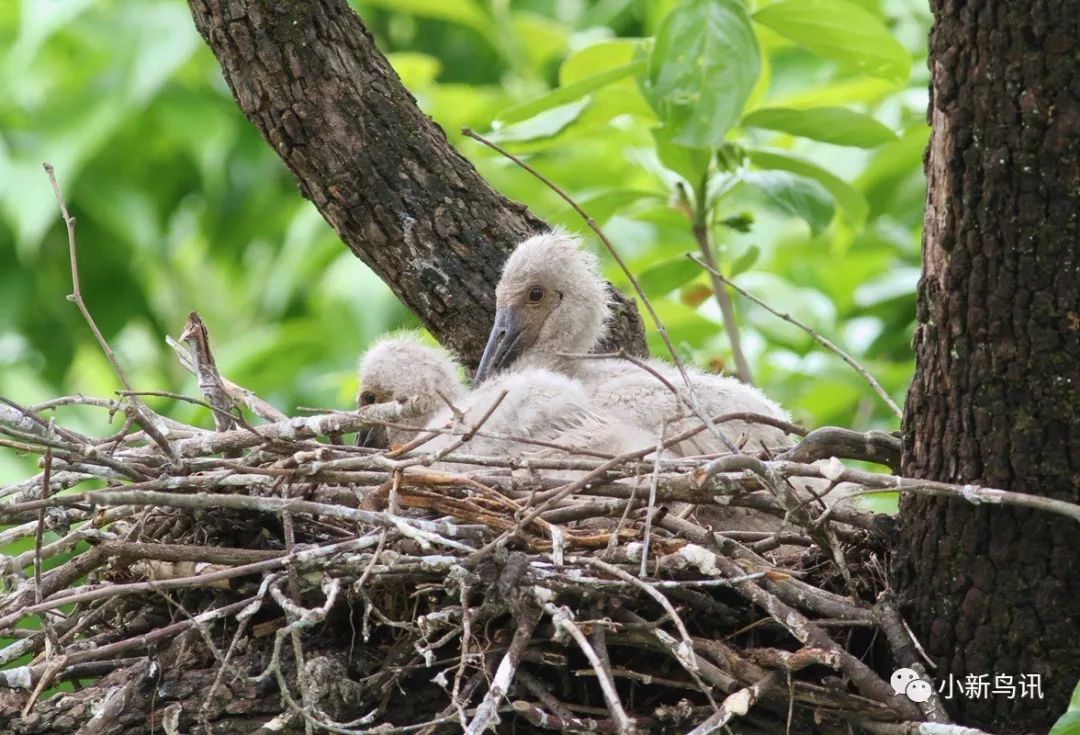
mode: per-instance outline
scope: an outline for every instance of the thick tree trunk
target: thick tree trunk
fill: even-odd
[[[929,190],[924,239],[924,271],[918,294],[917,372],[909,393],[904,422],[903,474],[958,483],[975,483],[1077,502],[1080,498],[1080,278],[1077,261],[1080,218],[1080,0],[932,1],[935,23],[930,42],[932,136],[926,162]],[[1065,708],[1080,671],[1080,530],[1073,521],[1037,512],[920,497],[902,502],[905,535],[896,577],[916,634],[938,666],[938,682],[986,674],[993,689],[996,676],[1040,675],[1045,699],[958,695],[948,703],[955,718],[999,732],[1045,732]]]
[[[304,2],[263,2],[256,0],[188,0],[197,27],[220,62],[224,75],[240,107],[294,174],[304,195],[313,202],[351,250],[380,276],[438,339],[473,367],[479,361],[494,314],[494,290],[503,260],[517,242],[543,229],[545,224],[520,205],[497,194],[448,143],[443,131],[419,109],[346,0],[311,0]],[[616,292],[617,316],[607,348],[621,346],[635,354],[646,354],[642,325],[634,303]]]

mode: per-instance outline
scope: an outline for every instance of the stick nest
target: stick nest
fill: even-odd
[[[183,425],[155,413],[133,392],[114,400],[67,397],[29,408],[8,401],[0,410],[0,444],[41,456],[39,475],[0,489],[3,545],[25,539],[26,552],[3,560],[6,588],[1,600],[0,719],[13,732],[264,732],[419,733],[509,731],[706,733],[728,726],[745,733],[917,732],[920,721],[946,722],[936,697],[920,706],[896,694],[882,675],[904,665],[923,673],[917,651],[888,590],[886,568],[892,519],[792,489],[801,478],[831,490],[842,482],[849,493],[909,487],[899,477],[846,468],[836,456],[895,465],[900,447],[893,436],[822,428],[770,457],[737,453],[708,458],[644,460],[656,447],[618,457],[574,456],[537,461],[469,455],[467,439],[483,426],[456,427],[459,440],[435,457],[421,443],[382,452],[346,446],[340,439],[370,422],[361,412],[333,412],[290,419],[216,373],[205,330],[194,315],[174,350],[196,375],[215,429]],[[52,412],[71,403],[96,406],[126,417],[115,436],[92,438],[61,426]],[[770,521],[767,530],[746,530],[742,518]],[[263,420],[255,427],[241,409]]]

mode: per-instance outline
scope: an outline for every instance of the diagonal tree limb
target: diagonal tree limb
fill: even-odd
[[[546,227],[523,206],[498,195],[450,145],[443,131],[420,110],[346,0],[314,0],[291,3],[269,3],[252,0],[188,0],[195,24],[217,58],[240,107],[293,173],[304,196],[311,200],[352,251],[381,277],[434,335],[471,365],[478,363],[493,319],[495,287],[503,261],[516,243]],[[641,321],[632,302],[616,292],[616,318],[605,350],[622,349],[637,355],[647,354]]]

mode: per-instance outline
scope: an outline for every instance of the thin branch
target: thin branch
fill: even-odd
[[[73,291],[67,299],[76,305],[114,370],[124,389],[132,392],[132,387],[119,361],[97,326],[84,301],[81,290],[75,233],[76,219],[69,214],[52,165],[46,162],[43,166],[51,184],[67,230]],[[136,396],[129,400],[140,425],[170,459],[177,459],[171,446],[158,429],[147,407]]]
[[[748,384],[752,384],[752,374],[748,363],[742,350],[740,335],[732,301],[723,283],[713,272],[720,272],[711,240],[708,222],[709,212],[707,198],[705,194],[706,186],[702,184],[692,219],[692,230],[702,255],[711,268],[710,275],[714,297],[719,305],[736,366],[737,378]],[[680,193],[685,203],[687,199],[685,189],[680,185]]]
[[[900,408],[892,399],[877,380],[848,353],[803,322],[785,313],[777,311],[761,299],[739,286],[719,272],[715,267],[696,259],[691,254],[689,258],[710,273],[713,277],[717,278],[734,289],[739,293],[781,319],[790,323],[804,331],[823,347],[837,355],[857,372],[871,387],[897,418],[902,418],[902,412]]]

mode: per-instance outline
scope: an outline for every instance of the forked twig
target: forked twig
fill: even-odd
[[[79,273],[77,247],[75,233],[76,220],[69,213],[52,165],[46,162],[42,164],[51,184],[66,227],[69,247],[70,268],[72,279],[72,293],[66,298],[76,305],[94,336],[113,368],[124,389],[130,393],[133,389],[118,359],[96,324],[86,305],[82,295]],[[134,413],[143,429],[165,453],[171,459],[176,460],[176,454],[167,439],[161,434],[150,415],[149,411],[138,397],[130,396],[129,401]]]

